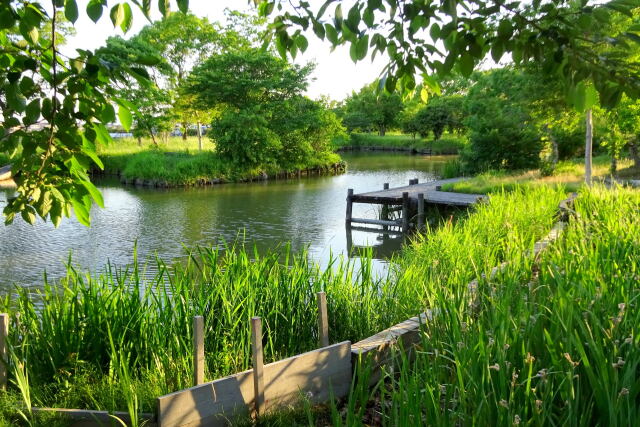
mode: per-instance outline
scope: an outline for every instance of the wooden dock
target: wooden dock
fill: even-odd
[[[409,185],[390,189],[388,184],[384,184],[383,190],[356,194],[350,188],[348,191],[347,200],[346,223],[349,228],[353,223],[383,226],[385,231],[390,227],[399,227],[403,233],[408,232],[411,217],[416,217],[418,229],[424,226],[425,216],[425,204],[460,207],[468,207],[480,202],[487,200],[487,196],[478,194],[468,194],[440,191],[442,185],[458,182],[466,178],[454,178],[427,182],[420,184],[417,179],[410,180]],[[383,205],[381,219],[375,219],[353,218],[352,213],[352,207],[353,203],[374,204]],[[393,211],[402,211],[400,219],[389,220],[389,213]]]

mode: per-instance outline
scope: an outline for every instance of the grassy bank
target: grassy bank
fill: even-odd
[[[333,153],[320,153],[308,162],[281,167],[277,165],[266,165],[262,167],[248,168],[230,164],[219,157],[214,151],[215,147],[209,140],[205,141],[203,150],[199,151],[197,138],[191,137],[185,141],[178,137],[171,137],[167,143],[160,142],[157,147],[145,139],[140,146],[137,141],[129,138],[115,140],[107,146],[98,146],[98,153],[104,164],[106,173],[119,175],[127,181],[141,180],[154,185],[171,186],[194,185],[208,183],[246,180],[262,176],[272,176],[279,173],[308,169],[325,169],[340,162],[340,157]]]
[[[640,409],[637,403],[640,390],[637,374],[640,364],[640,341],[637,328],[640,323],[638,275],[640,268],[640,193],[632,190],[596,188],[582,191],[574,207],[578,216],[572,220],[562,237],[537,260],[511,254],[511,264],[493,280],[480,280],[477,310],[468,309],[469,289],[456,282],[425,288],[425,294],[432,306],[440,309],[438,316],[426,323],[426,332],[415,362],[400,358],[394,374],[387,376],[373,394],[363,386],[353,396],[340,420],[361,420],[374,414],[380,425],[414,425],[424,423],[434,425],[633,425],[638,418]],[[413,257],[404,259],[405,268],[412,266],[415,261]]]
[[[519,187],[528,186],[564,185],[568,190],[575,191],[580,188],[584,180],[584,159],[573,159],[559,162],[552,176],[543,176],[538,169],[520,172],[493,171],[480,174],[467,180],[453,184],[443,185],[443,191],[450,191],[466,193],[477,193],[486,194],[504,189],[509,190]],[[610,175],[610,158],[604,154],[593,158],[593,167],[592,172],[595,181],[602,180]],[[631,160],[623,160],[619,162],[621,169],[631,165]]]
[[[398,259],[400,269],[381,279],[370,276],[370,260],[363,260],[364,268],[356,275],[352,265],[338,261],[325,271],[309,263],[306,254],[291,254],[284,248],[259,256],[239,248],[221,253],[208,250],[196,251],[187,265],[169,266],[158,260],[158,274],[149,278],[135,268],[123,271],[112,268],[100,277],[88,277],[70,269],[67,278],[34,296],[24,289],[17,289],[18,296],[0,302],[0,310],[13,313],[12,349],[25,371],[12,366],[11,377],[15,381],[19,372],[28,372],[33,405],[125,410],[129,407],[150,411],[155,396],[187,386],[190,382],[191,344],[191,320],[193,315],[205,315],[207,378],[211,379],[248,368],[250,363],[248,319],[257,314],[264,318],[266,358],[273,360],[314,348],[316,344],[315,291],[325,290],[328,297],[331,342],[349,339],[356,341],[416,314],[433,304],[430,289],[441,288],[454,292],[471,279],[506,259],[517,258],[550,228],[558,201],[565,196],[563,190],[541,189],[493,195],[491,204],[482,205],[471,215],[433,230]],[[17,421],[16,409],[21,399],[15,383],[8,394],[0,396],[0,417],[5,423]],[[20,327],[15,326],[16,313],[20,313]],[[283,250],[287,261],[281,262]]]
[[[432,154],[446,155],[447,154],[457,154],[463,149],[466,144],[466,138],[458,136],[454,134],[446,134],[436,142],[431,138],[422,138],[418,136],[414,138],[410,135],[397,134],[397,135],[388,134],[385,136],[380,136],[376,134],[368,134],[352,133],[350,137],[336,142],[334,145],[336,149],[352,148],[350,149],[370,148],[394,150],[430,150]]]

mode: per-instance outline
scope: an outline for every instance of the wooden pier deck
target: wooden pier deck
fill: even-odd
[[[347,197],[346,222],[347,228],[351,229],[351,223],[383,226],[383,231],[389,231],[389,227],[399,227],[403,234],[408,232],[412,218],[417,219],[416,225],[419,230],[425,223],[425,204],[461,207],[468,207],[488,199],[486,195],[476,194],[468,194],[440,191],[442,185],[461,181],[466,178],[454,178],[427,182],[419,184],[417,179],[410,180],[409,185],[395,188],[391,188],[385,183],[382,190],[357,194],[354,194],[353,189],[349,189]],[[383,206],[381,218],[377,219],[353,218],[352,213],[353,203],[376,204]],[[393,220],[389,218],[390,211],[401,211],[401,217]],[[394,208],[388,206],[399,206]]]
[[[486,195],[474,194],[468,194],[449,192],[443,192],[438,189],[443,185],[460,181],[464,178],[455,178],[442,180],[433,181],[377,191],[357,194],[353,194],[352,199],[352,203],[389,204],[396,204],[401,205],[403,200],[403,193],[408,193],[409,200],[417,202],[419,194],[423,194],[425,203],[454,206],[467,207],[486,199]]]

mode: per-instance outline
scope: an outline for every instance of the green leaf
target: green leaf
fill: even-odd
[[[576,110],[580,112],[584,112],[592,108],[597,104],[598,100],[598,94],[593,84],[580,81],[575,87],[570,96]]]
[[[369,43],[369,35],[365,35],[359,39],[356,43],[356,50],[357,60],[361,60],[365,58],[367,54]]]
[[[338,43],[338,34],[336,30],[333,26],[329,24],[325,24],[325,30],[327,38],[333,45],[337,45]]]
[[[319,39],[324,40],[325,36],[325,30],[324,26],[321,23],[315,22],[313,24],[313,30],[315,34]]]
[[[504,53],[504,46],[502,42],[498,41],[497,41],[492,45],[491,50],[491,55],[494,62],[498,63],[502,57]]]
[[[125,17],[124,7],[122,3],[120,3],[114,6],[113,6],[110,13],[110,17],[114,27],[122,27]]]
[[[461,74],[465,77],[469,77],[472,73],[474,68],[474,58],[470,55],[464,51],[461,56],[459,60],[459,66]]]
[[[76,0],[66,0],[65,3],[65,7],[64,12],[65,16],[71,23],[75,23],[77,20],[79,15]]]
[[[31,206],[28,206],[20,212],[22,217],[24,221],[31,225],[35,224],[36,216]]]
[[[90,0],[87,6],[86,10],[87,14],[91,20],[96,24],[101,17],[103,12],[103,4],[101,0]]]
[[[126,33],[130,30],[132,23],[133,19],[132,10],[129,4],[128,3],[124,3],[123,8],[124,6],[124,10],[125,16],[121,26],[122,32]]]
[[[26,41],[33,45],[37,43],[39,39],[39,31],[37,27],[29,25],[26,20],[22,20],[19,25],[19,29],[21,34],[22,34]]]
[[[26,124],[31,124],[36,123],[40,116],[40,99],[35,99],[29,103],[26,108],[25,113],[25,118]]]
[[[170,11],[170,0],[158,0],[158,7],[163,17],[164,18],[165,18],[169,15]]]
[[[13,11],[10,7],[4,6],[0,13],[0,29],[10,29],[15,25],[16,21]]]
[[[118,111],[118,117],[123,127],[126,131],[129,131],[132,125],[133,118],[130,110],[122,105],[120,105]]]
[[[177,0],[178,9],[183,13],[185,14],[188,13],[189,7],[189,0]]]
[[[504,40],[508,40],[512,36],[513,32],[513,27],[509,19],[504,19],[500,21],[498,28],[498,37]]]
[[[82,184],[87,190],[93,199],[99,207],[104,208],[104,201],[102,195],[98,189],[96,188],[94,184],[89,181],[84,180],[80,182],[82,183]]]
[[[364,11],[363,16],[363,20],[368,27],[372,27],[374,22],[374,13],[372,9],[367,7]]]
[[[74,212],[77,218],[80,223],[86,226],[90,226],[90,222],[89,211],[91,204],[90,198],[88,201],[88,207],[85,198],[80,198],[75,194],[71,199],[71,203],[73,206]]]
[[[307,38],[303,35],[298,35],[295,39],[295,43],[298,48],[301,52],[305,52],[308,47],[308,42]]]

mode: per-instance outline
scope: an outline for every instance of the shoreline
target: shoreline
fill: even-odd
[[[121,184],[127,186],[154,188],[202,187],[234,183],[240,183],[261,182],[282,179],[287,179],[305,176],[310,176],[338,175],[346,172],[347,166],[343,160],[329,165],[290,171],[281,171],[275,174],[270,175],[265,173],[235,180],[218,177],[213,177],[201,178],[197,180],[193,184],[183,183],[173,183],[166,180],[160,179],[129,178],[122,175],[122,171],[106,171],[91,169],[91,176],[109,176],[118,177]]]

